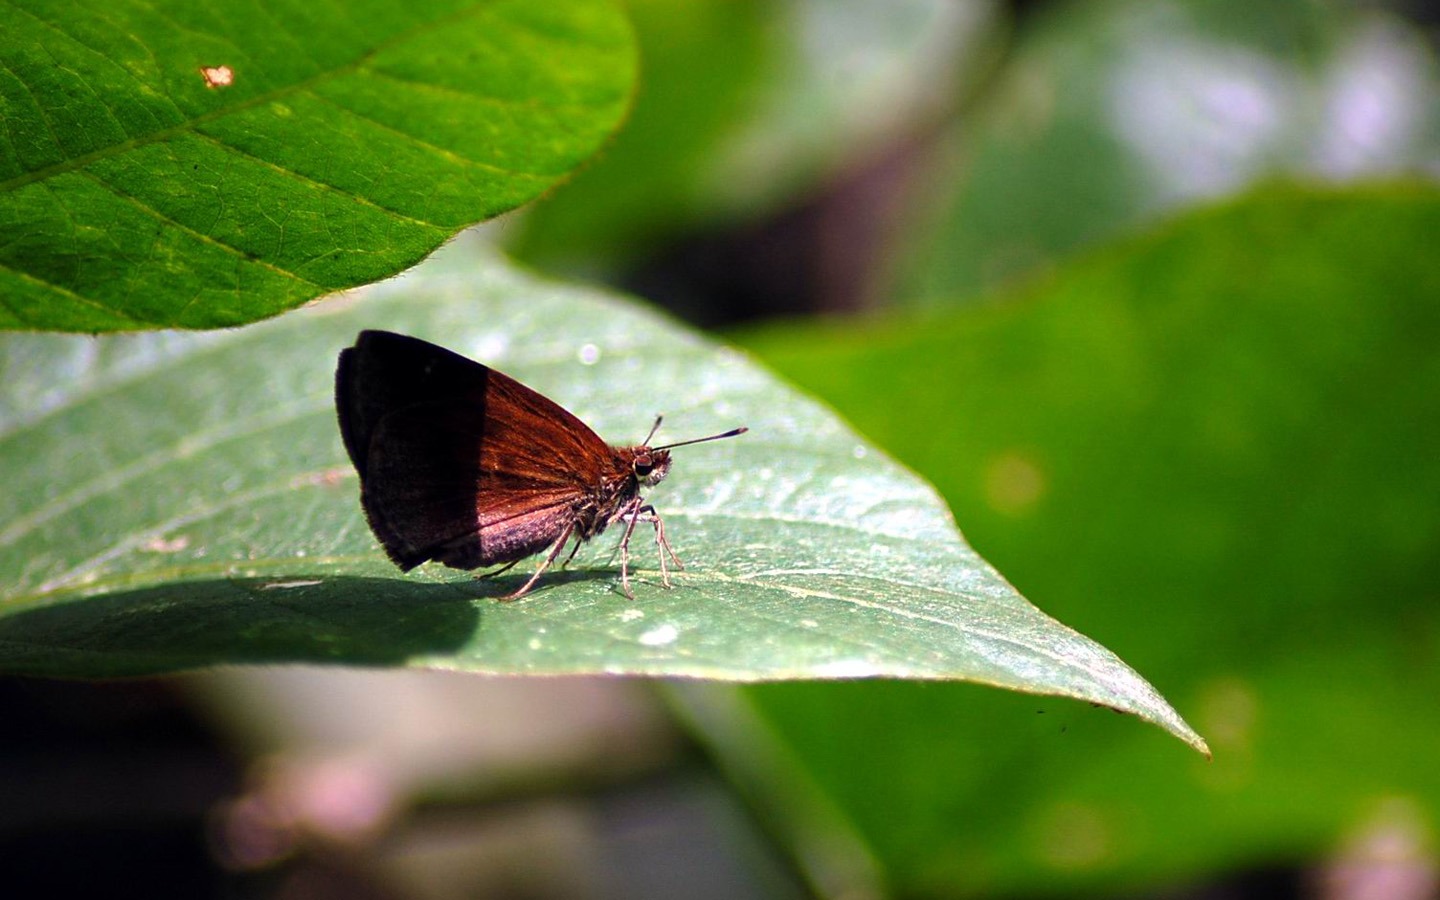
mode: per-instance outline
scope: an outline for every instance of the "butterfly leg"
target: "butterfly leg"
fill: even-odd
[[[665,534],[663,519],[653,508],[646,506],[642,511],[648,511],[652,517],[651,521],[655,528],[655,535],[657,548],[663,549],[664,553],[661,557],[663,569],[664,555],[668,555],[678,569],[684,570],[684,564],[672,548]]]
[[[655,539],[657,544],[662,581],[665,587],[671,587],[666,556],[680,569],[684,570],[684,565],[671,547],[665,535],[663,520],[653,506],[642,503],[637,496],[626,511],[620,515],[627,522],[618,549],[621,561],[622,579],[622,587],[627,597],[633,599],[628,580],[629,543],[637,524],[642,520],[650,522],[655,530]]]
[[[639,498],[633,498],[629,509],[620,515],[627,523],[618,546],[622,576],[622,590],[629,599],[633,600],[634,596],[629,586],[628,575],[629,543],[637,522],[640,506]]]
[[[650,522],[654,528],[663,585],[668,588],[672,586],[669,577],[669,570],[666,557],[673,561],[676,567],[683,570],[683,564],[671,547],[665,535],[663,520],[653,506],[646,504],[642,506],[637,498],[631,510],[626,513],[627,527],[621,543],[622,559],[622,582],[624,579],[625,565],[628,558],[628,546],[629,540],[637,523],[642,520]]]
[[[561,565],[561,568],[566,568],[578,552],[579,548],[582,544],[582,540],[576,540],[569,554]]]
[[[475,577],[482,579],[494,577],[507,571],[511,568],[518,564],[519,560],[514,560],[498,568],[480,574]]]
[[[551,550],[532,576],[517,590],[498,599],[506,601],[517,599],[527,593],[551,564],[555,561],[574,532],[576,526],[572,523],[565,527],[560,536],[552,546]]]
[[[664,528],[663,519],[651,505],[644,505],[637,508],[634,514],[634,519],[638,521],[643,516],[645,520],[651,523],[655,531],[655,538],[663,583],[667,588],[671,586],[666,557],[673,561],[676,567],[683,570],[685,566],[673,550],[666,537]]]

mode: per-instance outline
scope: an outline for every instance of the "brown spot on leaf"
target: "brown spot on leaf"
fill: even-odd
[[[199,70],[206,83],[206,88],[213,89],[227,87],[233,83],[234,77],[234,72],[232,68],[225,65],[211,67],[202,65]]]

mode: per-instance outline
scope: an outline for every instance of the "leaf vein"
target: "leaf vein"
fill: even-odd
[[[275,172],[297,180],[325,191],[329,191],[362,205],[434,232],[443,233],[443,229],[435,223],[416,218],[400,211],[386,207],[370,199],[337,185],[317,179],[295,170],[287,168],[275,162],[253,154],[215,135],[197,130],[195,135],[226,151],[255,162]]]
[[[41,595],[51,593],[60,588],[70,586],[90,572],[121,555],[171,531],[210,519],[229,509],[295,489],[295,484],[302,476],[287,477],[283,482],[259,486],[247,491],[238,491],[220,501],[201,505],[189,512],[177,515],[142,530],[137,530],[127,537],[71,567],[68,571],[47,580],[34,589],[34,594]],[[325,470],[308,473],[318,480]],[[234,565],[244,565],[238,559]]]
[[[308,401],[305,405],[294,404],[288,409],[281,407],[265,410],[244,419],[223,421],[218,427],[188,433],[177,443],[153,451],[126,465],[104,469],[103,473],[51,499],[43,506],[13,520],[0,531],[0,547],[8,546],[23,538],[32,529],[79,505],[119,489],[148,473],[159,470],[172,463],[180,456],[179,449],[182,444],[188,453],[216,448],[230,440],[256,436],[270,430],[286,426],[305,416],[317,413],[320,407]]]
[[[386,132],[401,137],[417,146],[433,152],[454,163],[504,175],[541,181],[548,180],[551,176],[546,174],[507,168],[493,163],[466,157],[454,151],[425,140],[416,135],[397,128],[374,117],[347,106],[321,93],[311,91],[310,95],[317,100]]]
[[[98,300],[79,294],[68,288],[39,278],[27,272],[15,268],[0,260],[0,268],[27,282],[62,295],[82,305],[101,310],[122,320],[147,325],[152,324],[129,313],[110,306]],[[16,316],[25,322],[24,317],[17,312]]]
[[[206,234],[193,227],[178,221],[152,206],[143,198],[127,192],[90,171],[78,172],[83,177],[88,178],[151,217],[172,227],[203,243],[216,247],[246,263],[256,265],[323,291],[326,287],[310,280],[296,272],[265,261],[233,245]],[[182,313],[186,307],[182,307],[170,319],[175,322],[180,321]]]

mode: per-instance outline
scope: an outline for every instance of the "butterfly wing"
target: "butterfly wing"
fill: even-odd
[[[549,547],[575,519],[577,509],[601,480],[616,477],[616,453],[580,420],[554,402],[501,373],[422,340],[386,332],[366,331],[340,357],[335,388],[342,438],[361,478],[362,504],[374,532],[396,564],[406,571],[431,558],[464,570],[517,560]]]

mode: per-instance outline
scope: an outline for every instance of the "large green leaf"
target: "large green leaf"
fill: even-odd
[[[1079,697],[1135,713],[1204,746],[1150,687],[1106,650],[1039,613],[965,545],[935,493],[819,407],[795,394],[745,359],[613,297],[541,283],[488,264],[432,265],[415,275],[269,323],[225,334],[117,336],[101,339],[16,334],[3,340],[5,399],[0,411],[0,458],[8,487],[0,502],[0,667],[9,672],[101,676],[250,661],[397,663],[503,673],[633,673],[753,679],[883,676],[969,679],[1023,690]],[[742,438],[679,450],[671,479],[652,494],[687,567],[666,591],[641,554],[634,602],[619,592],[607,540],[518,602],[497,601],[521,576],[482,581],[437,566],[404,577],[384,559],[359,514],[355,478],[339,442],[330,398],[334,357],[365,326],[419,334],[488,360],[553,396],[617,442],[642,438],[655,412],[666,412],[666,434],[681,439],[744,423],[753,430]]]
[[[0,262],[0,328],[100,331],[161,327],[204,328],[240,324],[275,314],[327,292],[380,279],[415,263],[462,227],[525,203],[565,177],[606,139],[626,112],[636,69],[632,37],[624,17],[607,0],[449,0],[421,3],[366,0],[322,7],[241,0],[216,4],[131,0],[92,4],[6,0],[0,8]]]
[[[1039,603],[1109,641],[1191,710],[1215,746],[1215,762],[1194,764],[1086,710],[950,685],[778,685],[744,689],[748,700],[794,766],[860,833],[895,889],[905,895],[1115,893],[1152,881],[1320,855],[1358,828],[1402,836],[1440,810],[1439,608],[1434,601],[1440,563],[1440,279],[1433,249],[1440,226],[1440,190],[1409,185],[1347,193],[1276,189],[1187,219],[1061,271],[1008,301],[917,322],[775,329],[745,341],[772,365],[823,396],[939,486],[976,544]]]

